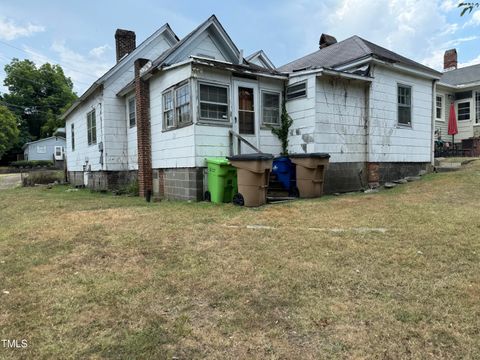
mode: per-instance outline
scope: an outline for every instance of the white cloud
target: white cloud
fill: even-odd
[[[477,65],[480,64],[480,55],[478,55],[478,56],[464,63],[460,63],[458,66],[459,68],[473,65]]]
[[[25,45],[24,50],[30,55],[30,59],[38,65],[48,62],[54,64],[60,64],[64,70],[65,74],[71,78],[74,84],[74,89],[80,94],[84,92],[93,82],[104,74],[113,64],[103,59],[102,56],[105,50],[105,46],[101,46],[91,49],[86,56],[67,47],[64,42],[57,41],[52,44],[51,49],[58,57],[54,59],[39,52]]]
[[[465,27],[472,26],[476,26],[480,25],[480,10],[478,10],[472,13],[471,18],[468,22],[465,23]]]
[[[443,70],[443,59],[445,51],[448,49],[454,48],[463,43],[475,40],[479,38],[478,36],[469,36],[467,37],[450,40],[446,42],[440,47],[432,52],[432,54],[423,60],[422,63],[432,68],[439,70]],[[460,67],[469,65],[459,64],[459,68]],[[473,59],[472,61],[480,62],[477,60]],[[470,64],[471,65],[474,63]]]
[[[100,46],[91,49],[89,53],[91,56],[99,58],[103,56],[107,50],[111,49],[111,47],[107,44]]]
[[[448,12],[458,8],[458,4],[462,1],[454,0],[445,0],[440,2],[440,9],[443,11]]]
[[[11,19],[4,18],[0,18],[0,39],[4,40],[9,41],[22,37],[27,37],[31,36],[36,33],[45,31],[45,26],[36,25],[29,23],[25,25],[18,25]]]

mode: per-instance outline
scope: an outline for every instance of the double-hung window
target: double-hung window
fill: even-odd
[[[398,85],[397,91],[398,113],[397,120],[399,125],[407,126],[411,126],[412,109],[411,108],[411,87],[404,85]]]
[[[164,128],[168,129],[169,128],[173,128],[175,124],[174,123],[174,116],[173,95],[173,90],[169,90],[163,94],[163,110]]]
[[[95,109],[94,109],[87,114],[87,135],[88,145],[91,145],[96,144],[97,140],[96,133],[96,113]]]
[[[136,124],[136,104],[135,97],[132,97],[128,99],[128,104],[127,109],[128,107],[128,113],[129,125],[131,128],[135,126]]]
[[[164,92],[162,96],[163,100],[163,113],[164,129],[172,129],[192,122],[191,109],[190,82],[178,84]]]
[[[444,119],[443,112],[444,114],[444,104],[443,99],[444,99],[443,95],[436,95],[436,120],[443,121]]]
[[[175,89],[175,111],[176,115],[177,125],[183,125],[191,122],[190,103],[190,89],[189,82]]]
[[[263,124],[268,125],[280,125],[280,93],[276,92],[262,91],[262,118]]]
[[[199,83],[199,93],[200,113],[199,120],[226,122],[229,122],[228,111],[229,104],[228,101],[228,86]]]

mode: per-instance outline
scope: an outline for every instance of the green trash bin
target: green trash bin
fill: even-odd
[[[229,161],[225,158],[206,158],[208,169],[208,190],[204,195],[205,200],[215,203],[231,203],[234,195],[238,192],[237,177],[237,171],[235,167],[231,166]]]

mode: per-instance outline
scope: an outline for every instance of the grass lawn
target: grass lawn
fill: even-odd
[[[211,358],[216,359],[332,359],[342,358],[421,359],[436,358],[479,359],[480,352],[480,160],[458,172],[427,175],[422,180],[375,194],[359,194],[280,204],[251,209],[200,203],[165,202],[148,204],[140,199],[92,193],[88,191],[66,192],[67,187],[13,189],[0,192],[0,339],[26,339],[29,347],[13,350],[0,347],[0,358],[77,359],[173,359]]]

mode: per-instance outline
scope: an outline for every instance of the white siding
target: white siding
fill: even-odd
[[[448,134],[448,123],[450,108],[451,100],[452,99],[448,97],[454,95],[444,90],[440,90],[437,86],[436,94],[443,96],[443,114],[442,121],[436,120],[435,123],[435,130],[437,133],[435,136],[436,140],[438,137],[438,132],[440,133],[442,140],[447,141],[451,141],[451,137]],[[436,102],[435,104],[435,110],[436,108]]]
[[[316,97],[316,126],[314,135],[316,152],[328,152],[331,156],[330,162],[362,162],[366,161],[365,98],[366,83],[357,81],[355,82],[345,80],[341,80],[324,77],[317,78]]]
[[[296,153],[315,152],[315,142],[314,142],[316,115],[316,77],[314,73],[313,75],[297,76],[289,79],[288,84],[291,85],[299,82],[306,81],[307,83],[307,97],[287,101],[286,106],[287,111],[292,119],[293,123],[290,129],[289,144],[289,153]]]
[[[193,125],[173,130],[163,131],[162,93],[170,87],[178,83],[191,77],[191,66],[189,64],[161,73],[150,80],[151,137],[152,155],[152,168],[161,168],[195,167],[194,129]]]
[[[431,145],[432,97],[432,81],[400,73],[377,65],[374,69],[374,80],[372,84],[370,104],[371,108],[368,139],[369,143],[369,162],[431,162]],[[397,87],[398,83],[412,86],[412,127],[400,127],[397,122]]]
[[[241,79],[236,78],[226,71],[218,71],[203,69],[200,71],[194,71],[199,74],[194,87],[194,113],[198,114],[197,81],[223,84],[229,86],[229,105],[230,123],[223,126],[200,124],[195,124],[195,162],[196,166],[206,166],[205,161],[205,157],[213,157],[228,156],[230,147],[229,142],[229,130],[232,129],[232,119],[236,117],[234,82]],[[264,90],[282,93],[283,89],[283,80],[278,80],[261,78],[257,81],[248,81],[255,85],[257,93],[255,108],[256,134],[253,136],[245,136],[251,142],[259,148],[263,152],[278,155],[281,151],[281,144],[277,137],[273,135],[270,129],[265,127],[261,126],[261,91]],[[254,152],[251,148],[246,145],[242,145],[242,153]]]
[[[102,124],[103,123],[102,100],[102,92],[98,91],[97,93],[91,96],[85,101],[70,115],[66,121],[66,135],[67,139],[66,146],[66,153],[67,167],[69,171],[83,171],[83,165],[90,165],[93,171],[104,169],[100,162],[101,153],[98,144],[104,140],[104,134]],[[88,146],[87,131],[87,113],[94,109],[96,110],[96,129],[97,143]],[[71,133],[71,124],[74,123],[75,141],[75,150],[72,152]]]

